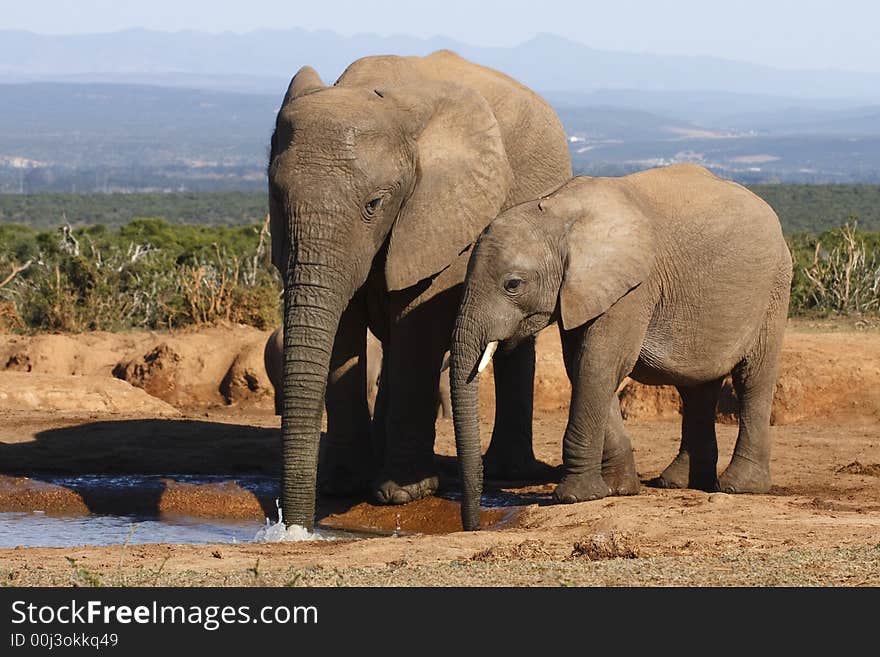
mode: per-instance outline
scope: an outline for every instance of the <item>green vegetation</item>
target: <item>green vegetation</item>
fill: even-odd
[[[280,318],[280,279],[268,259],[270,241],[263,194],[217,193],[209,194],[70,195],[0,196],[0,327],[20,331],[64,331],[152,329],[230,321],[262,327],[276,326]],[[880,188],[864,185],[806,186],[772,185],[753,188],[775,208],[783,221],[795,262],[790,314],[820,317],[836,315],[880,315]],[[147,209],[163,219],[137,218]],[[74,229],[66,229],[65,218]]]
[[[828,316],[833,315],[880,315],[880,232],[868,233],[858,230],[853,223],[828,231],[819,235],[797,234],[789,238],[794,264],[790,313],[796,315]]]
[[[267,224],[235,227],[173,226],[159,219],[139,219],[114,230],[101,225],[71,230],[38,231],[22,225],[0,225],[0,326],[19,331],[57,331],[120,330],[132,328],[168,328],[231,321],[267,328],[278,324],[280,280],[268,259],[270,240]]]

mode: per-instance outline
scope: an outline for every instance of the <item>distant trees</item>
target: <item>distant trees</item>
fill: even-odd
[[[140,217],[158,217],[172,224],[225,225],[248,225],[260,220],[267,211],[268,204],[266,192],[213,192],[209,193],[137,194],[72,194],[0,195],[0,223],[19,223],[38,228],[51,228],[66,221],[75,227],[90,225],[120,226]]]
[[[748,187],[767,202],[778,214],[787,235],[798,232],[817,233],[839,227],[857,217],[860,229],[867,231],[880,231],[880,186],[876,185],[757,185]]]
[[[39,228],[50,228],[66,221],[75,227],[101,224],[118,227],[138,217],[159,217],[172,224],[247,225],[260,220],[267,210],[267,193],[260,192],[231,192],[128,194],[72,194],[0,195],[0,223],[20,223]],[[868,231],[880,231],[880,185],[787,185],[757,185],[749,187],[769,203],[779,215],[786,233],[805,232],[817,233],[843,225],[850,216],[859,216],[859,227]]]

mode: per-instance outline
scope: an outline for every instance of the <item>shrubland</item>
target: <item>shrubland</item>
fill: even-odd
[[[71,229],[66,223],[49,231],[18,224],[0,225],[0,327],[18,332],[78,332],[98,330],[167,329],[227,322],[242,323],[264,329],[281,324],[280,276],[270,262],[271,240],[268,222],[237,226],[171,224],[164,220],[140,218],[114,228],[102,224]],[[798,232],[787,236],[794,262],[790,314],[797,317],[880,316],[880,232],[865,232],[853,219],[842,226],[819,233]]]

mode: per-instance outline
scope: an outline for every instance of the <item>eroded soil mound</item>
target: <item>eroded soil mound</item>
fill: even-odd
[[[245,326],[227,326],[167,333],[143,332],[24,336],[0,335],[0,371],[49,374],[57,376],[83,375],[117,378],[143,390],[151,396],[180,408],[207,407],[241,403],[267,408],[271,406],[271,388],[262,360],[262,352],[269,333]],[[69,385],[73,390],[82,382],[78,379],[70,379]]]
[[[0,371],[68,376],[73,375],[115,376],[178,408],[190,409],[230,405],[271,410],[273,393],[263,362],[263,349],[270,332],[239,325],[167,333],[137,332],[116,334],[98,333],[78,335],[0,336]],[[800,329],[793,324],[786,336],[779,379],[775,394],[772,423],[781,424],[832,417],[839,421],[880,420],[880,333],[871,330],[842,332]],[[551,328],[538,335],[534,409],[539,412],[565,410],[569,406],[570,386],[563,367],[557,331]],[[619,393],[624,417],[629,420],[677,420],[680,415],[680,398],[675,388],[646,386],[627,379]],[[717,417],[720,422],[735,422],[739,404],[729,378],[722,388]],[[480,392],[484,412],[491,412],[495,401],[491,375],[485,374]],[[79,386],[81,380],[70,380],[71,390]]]
[[[172,406],[123,381],[103,376],[57,375],[0,371],[0,411],[36,411],[78,413],[122,413],[161,417],[176,416],[180,413]]]

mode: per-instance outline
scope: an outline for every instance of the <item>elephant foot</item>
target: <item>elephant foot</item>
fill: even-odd
[[[684,451],[680,451],[674,459],[664,470],[659,476],[646,482],[648,486],[667,489],[679,489],[688,487],[689,479],[689,457],[688,453]]]
[[[373,495],[378,503],[384,505],[402,505],[433,495],[439,487],[439,477],[435,474],[430,474],[417,479],[407,478],[382,478],[380,484],[374,488]],[[406,481],[410,483],[399,483]]]
[[[717,490],[730,494],[747,493],[760,494],[767,493],[771,486],[771,479],[768,465],[761,465],[735,455],[728,467],[719,479]]]
[[[507,481],[548,481],[553,479],[556,468],[536,459],[529,449],[528,453],[523,450],[494,450],[490,447],[483,459],[484,479]]]
[[[602,467],[602,478],[610,489],[612,495],[623,496],[639,494],[640,484],[636,470],[632,449],[617,455],[603,460]]]
[[[612,491],[601,475],[593,474],[582,474],[578,475],[565,475],[555,489],[553,496],[554,500],[559,503],[572,503],[596,500],[610,495]]]

